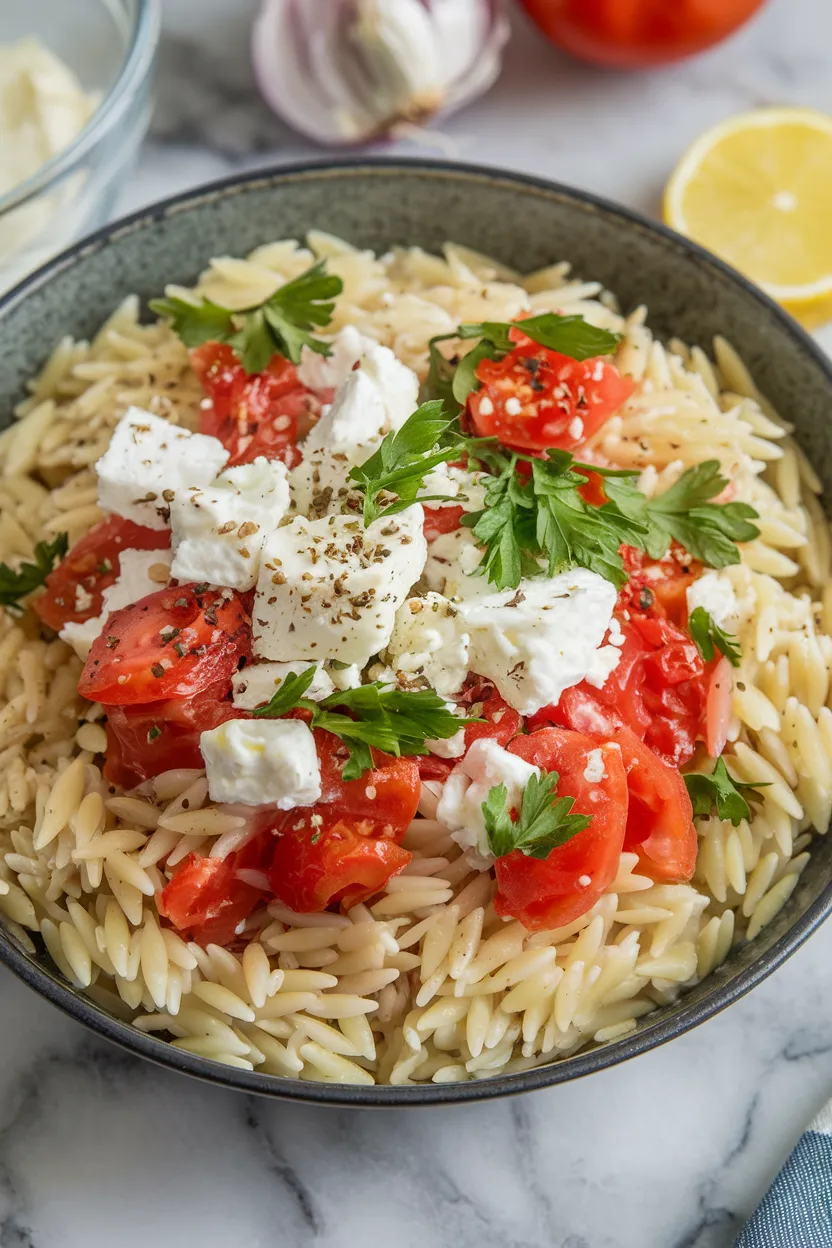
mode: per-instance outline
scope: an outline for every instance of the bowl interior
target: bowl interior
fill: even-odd
[[[445,164],[379,162],[278,171],[226,183],[170,201],[113,227],[60,257],[0,302],[4,360],[0,383],[0,428],[10,420],[13,405],[60,336],[88,337],[127,292],[153,297],[169,282],[191,283],[212,254],[242,255],[258,244],[281,237],[302,236],[313,225],[377,251],[402,243],[435,250],[451,238],[524,270],[568,258],[579,275],[597,279],[616,292],[625,311],[646,302],[652,326],[663,337],[677,336],[708,348],[715,333],[729,338],[745,359],[763,392],[797,428],[798,437],[829,492],[832,487],[832,426],[826,417],[832,395],[832,374],[819,350],[777,307],[727,267],[683,239],[629,213],[579,193],[531,179]],[[65,984],[42,957],[31,958],[0,931],[0,956],[40,992],[101,1033],[154,1060],[204,1078],[253,1091],[334,1104],[394,1104],[468,1100],[522,1091],[590,1073],[662,1043],[725,1007],[769,973],[807,937],[832,906],[832,842],[820,838],[790,902],[752,944],[736,949],[722,968],[674,1004],[649,1015],[627,1038],[529,1072],[465,1084],[363,1089],[292,1081],[230,1069],[174,1049],[113,1019]]]

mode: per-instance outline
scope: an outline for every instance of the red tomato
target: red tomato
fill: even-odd
[[[66,557],[47,577],[45,582],[46,592],[33,603],[35,611],[48,626],[59,632],[67,622],[82,622],[101,614],[103,591],[113,585],[119,576],[121,551],[126,549],[161,550],[170,546],[170,531],[149,529],[117,516],[112,516],[95,526],[70,549]]]
[[[476,374],[483,386],[469,396],[468,406],[475,430],[480,436],[495,436],[508,445],[529,450],[555,448],[572,449],[582,444],[621,406],[634,390],[634,381],[620,375],[615,367],[599,357],[581,362],[538,345],[516,331],[521,342],[500,361],[485,359],[477,365]]]
[[[189,699],[176,698],[154,703],[107,707],[107,751],[104,775],[109,782],[127,790],[171,768],[202,768],[204,763],[199,746],[201,732],[215,728],[232,718],[245,718],[247,713],[234,707],[230,699],[230,684],[226,681],[211,686]]]
[[[553,722],[575,730],[611,737],[619,726],[627,726],[669,765],[679,767],[692,757],[698,740],[704,739],[709,673],[696,647],[688,635],[667,620],[634,615],[621,625],[625,639],[619,663],[601,690],[583,682],[565,691],[556,706],[544,708],[529,720],[530,727]]]
[[[189,854],[161,893],[158,905],[159,913],[187,938],[203,945],[211,943],[226,945],[233,941],[238,927],[268,894],[238,879],[236,874],[241,854],[232,854],[223,860]]]
[[[677,769],[666,765],[627,728],[616,731],[615,740],[620,747],[629,790],[629,811],[623,848],[639,854],[641,870],[657,881],[678,882],[690,879],[695,868],[697,852],[697,837],[692,818],[692,806],[682,775]]]
[[[164,589],[110,615],[102,635],[93,643],[79,682],[78,691],[86,698],[113,706],[191,697],[219,681],[227,680],[238,669],[240,658],[250,653],[250,619],[238,595],[201,586],[188,585]]]
[[[415,815],[421,790],[418,760],[410,757],[396,758],[373,750],[375,768],[355,780],[343,781],[341,773],[348,751],[341,741],[330,733],[316,729],[315,736],[321,767],[321,806],[328,809],[319,811],[317,806],[312,809],[328,816],[336,812],[352,819],[369,821],[373,826],[373,835],[400,840]],[[289,822],[294,811],[286,817]]]
[[[402,870],[412,859],[412,855],[390,839],[373,835],[373,823],[333,812],[324,816],[325,807],[320,806],[313,813],[293,811],[276,843],[269,876],[270,884],[276,896],[294,911],[301,913],[318,912],[338,903],[345,911],[380,891],[390,878]],[[312,819],[323,819],[320,824],[313,824]]]
[[[703,565],[689,556],[678,543],[673,542],[668,554],[662,560],[655,560],[635,548],[624,545],[621,549],[625,570],[630,578],[620,592],[618,602],[619,610],[648,616],[668,619],[679,627],[685,627],[687,623],[686,589],[701,575]]]
[[[449,505],[438,507],[433,507],[426,505],[424,509],[424,534],[427,541],[432,543],[437,537],[456,531],[460,526],[462,517],[465,513],[465,509],[458,505]]]
[[[593,63],[624,68],[633,68],[663,64],[695,54],[715,44],[740,27],[762,4],[764,0],[520,0],[528,13],[555,44],[576,56]]]
[[[616,876],[624,840],[628,804],[627,781],[620,753],[614,744],[601,744],[605,775],[601,781],[589,782],[585,776],[588,754],[600,744],[587,735],[556,728],[544,728],[530,735],[517,737],[509,746],[509,751],[546,771],[559,772],[558,795],[575,797],[574,812],[592,816],[589,826],[549,854],[545,860],[528,857],[518,850],[496,861],[495,868],[498,890],[494,905],[498,914],[518,919],[531,931],[562,927],[587,912],[609,888]]]
[[[319,419],[323,399],[300,382],[294,365],[277,354],[262,373],[247,375],[231,347],[209,341],[190,353],[191,364],[212,405],[204,409],[201,424],[202,432],[217,437],[230,452],[228,467],[250,462],[258,456],[285,461],[291,468],[302,458],[295,444]]]

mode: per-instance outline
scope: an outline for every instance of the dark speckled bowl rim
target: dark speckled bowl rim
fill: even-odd
[[[521,1072],[462,1083],[372,1087],[308,1082],[238,1069],[178,1049],[113,1017],[45,968],[37,965],[0,930],[0,960],[39,994],[97,1034],[161,1066],[232,1090],[333,1107],[377,1108],[473,1102],[519,1094],[577,1079],[616,1065],[678,1037],[733,1004],[774,971],[805,942],[832,910],[831,881],[787,932],[753,963],[703,1000],[677,1006],[674,1013],[635,1034],[568,1058]],[[372,157],[339,161],[325,160],[269,168],[218,180],[148,206],[101,229],[58,255],[0,298],[0,318],[59,273],[134,230],[203,203],[255,188],[311,177],[348,177],[364,173],[423,173],[453,180],[455,175],[536,191],[548,198],[575,202],[659,237],[678,251],[686,252],[720,280],[741,286],[747,297],[757,301],[825,375],[832,395],[832,365],[808,334],[771,299],[734,269],[690,240],[636,212],[595,195],[550,180],[493,167],[429,159]]]

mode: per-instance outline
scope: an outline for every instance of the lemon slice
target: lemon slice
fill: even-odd
[[[695,142],[676,167],[665,189],[663,209],[666,223],[706,247],[747,275],[807,326],[816,326],[832,318],[832,117],[809,110],[793,108],[767,108],[738,115],[712,128]]]

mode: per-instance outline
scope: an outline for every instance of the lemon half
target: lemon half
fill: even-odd
[[[737,115],[706,132],[691,146],[675,169],[665,189],[663,208],[665,222],[735,266],[811,328],[832,319],[832,117],[803,108],[767,108]]]

